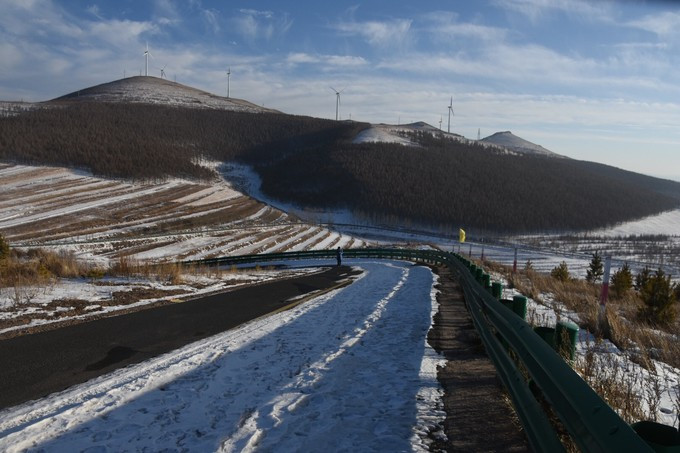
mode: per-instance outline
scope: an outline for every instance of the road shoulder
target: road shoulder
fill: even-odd
[[[447,267],[440,267],[434,270],[439,276],[438,312],[434,318],[433,326],[428,335],[428,343],[447,359],[447,365],[438,370],[438,379],[444,390],[444,407],[446,414],[444,430],[448,440],[435,439],[431,447],[431,451],[520,452],[529,451],[526,438],[508,397],[501,385],[494,366],[487,356],[467,310],[461,288]]]

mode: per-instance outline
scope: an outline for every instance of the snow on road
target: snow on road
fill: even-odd
[[[269,316],[138,365],[134,365],[54,395],[0,412],[0,451],[194,451],[426,451],[425,432],[443,421],[440,387],[436,379],[436,366],[444,361],[425,342],[436,304],[433,273],[427,268],[404,262],[347,261],[364,271],[351,286],[328,293],[288,311]]]

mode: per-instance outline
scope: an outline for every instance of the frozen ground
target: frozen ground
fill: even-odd
[[[427,451],[426,433],[443,420],[440,388],[436,378],[436,366],[443,361],[425,342],[436,304],[431,270],[405,262],[361,261],[349,263],[364,271],[352,285],[306,302],[294,309],[264,318],[141,364],[131,366],[57,394],[0,412],[0,451],[30,451]]]

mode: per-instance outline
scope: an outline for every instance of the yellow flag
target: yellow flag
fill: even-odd
[[[464,230],[463,229],[459,229],[459,242],[461,243],[465,242],[466,234]]]

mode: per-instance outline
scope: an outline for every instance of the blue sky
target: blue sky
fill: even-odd
[[[680,3],[669,1],[643,1],[511,0],[418,2],[397,0],[353,2],[284,1],[132,0],[104,1],[0,0],[0,99],[40,101],[144,71],[143,50],[147,42],[151,52],[150,75],[160,76],[162,66],[169,79],[226,96],[226,68],[231,68],[230,95],[290,113],[335,118],[335,95],[329,86],[342,90],[340,117],[378,123],[423,121],[446,128],[448,102],[453,95],[452,131],[473,138],[506,130],[572,158],[596,161],[639,172],[680,180]]]

